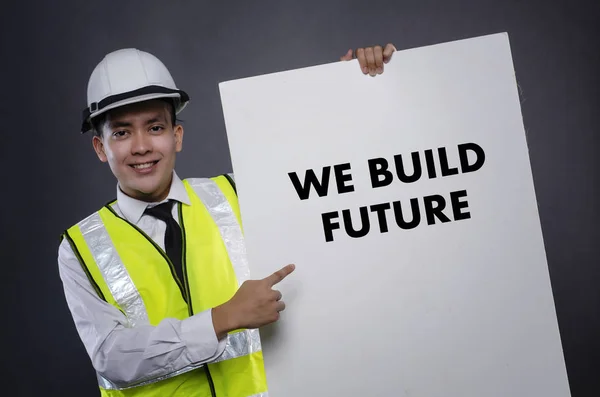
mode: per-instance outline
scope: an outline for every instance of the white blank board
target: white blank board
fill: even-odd
[[[341,396],[496,397],[569,397],[569,389],[554,306],[508,35],[495,34],[396,52],[381,77],[362,76],[356,61],[340,62],[220,83],[220,89],[231,155],[240,201],[252,278],[261,278],[289,262],[297,265],[296,271],[278,286],[288,307],[278,323],[260,330],[271,397]],[[309,169],[321,180],[324,166],[332,166],[328,194],[319,197],[313,188],[307,199],[301,200],[288,173],[295,172],[301,182]],[[361,206],[368,216],[369,232],[352,238],[346,230],[345,209],[356,233],[361,231]],[[421,177],[411,182],[397,177],[396,156],[400,156],[407,177],[421,164]],[[373,180],[386,181],[381,170],[386,161],[394,179],[387,185],[374,187]],[[326,241],[323,215],[340,228],[331,230],[334,241]],[[421,219],[417,226],[411,225],[411,199],[416,202]],[[341,185],[353,190],[339,194],[337,184]],[[435,211],[430,225],[426,205]],[[482,148],[484,155],[468,148],[465,144]]]

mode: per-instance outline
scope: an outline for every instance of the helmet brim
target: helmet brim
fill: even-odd
[[[177,98],[178,100],[174,101],[176,115],[182,111],[189,102],[189,96],[184,91],[171,89],[160,86],[150,86],[133,91],[107,97],[98,103],[94,103],[90,106],[83,110],[83,120],[81,130],[82,134],[88,132],[93,128],[91,119],[100,115],[110,110],[127,105],[155,99],[166,98]]]

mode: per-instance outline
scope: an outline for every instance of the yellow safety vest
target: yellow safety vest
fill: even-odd
[[[192,205],[178,204],[180,225],[183,237],[182,263],[184,280],[179,280],[166,253],[141,230],[116,214],[111,203],[70,228],[64,233],[98,294],[125,314],[131,326],[146,324],[156,325],[165,318],[185,319],[193,314],[215,307],[229,300],[249,275],[236,192],[230,174],[212,178],[187,179],[183,181]],[[98,374],[101,396],[124,396],[165,397],[169,396],[210,397],[267,397],[267,387],[260,341],[258,330],[238,330],[228,334],[225,352],[215,361],[207,365],[182,369],[158,379],[146,379],[132,385],[117,385]]]

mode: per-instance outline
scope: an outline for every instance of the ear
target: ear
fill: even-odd
[[[181,152],[182,148],[182,144],[184,131],[183,127],[179,124],[177,124],[174,129],[174,133],[176,142],[176,152]]]
[[[105,152],[104,145],[104,144],[101,138],[97,136],[94,136],[92,141],[94,149],[97,155],[101,162],[107,162],[107,156]]]

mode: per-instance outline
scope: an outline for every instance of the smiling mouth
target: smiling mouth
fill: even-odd
[[[129,165],[133,168],[136,169],[144,169],[149,168],[158,163],[158,160],[155,161],[145,163]]]

